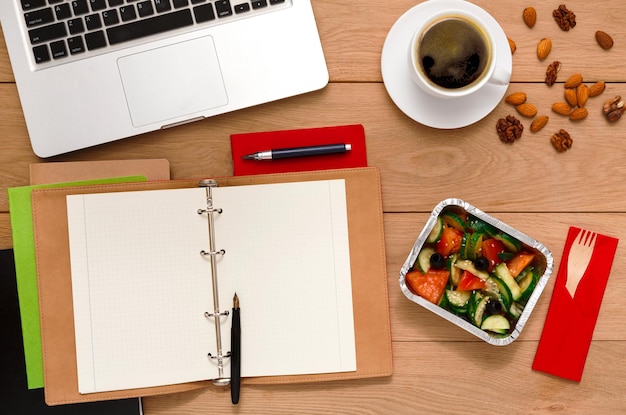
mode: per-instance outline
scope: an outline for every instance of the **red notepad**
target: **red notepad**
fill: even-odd
[[[581,380],[603,296],[619,239],[599,234],[597,235],[591,258],[573,297],[566,288],[567,276],[567,266],[570,250],[581,229],[570,226],[545,323],[533,364],[533,369],[578,382]]]
[[[347,168],[366,167],[367,165],[364,128],[361,124],[315,128],[248,133],[231,135],[231,146],[235,176],[261,174],[308,171]],[[242,156],[270,149],[300,147],[335,143],[351,144],[352,149],[344,153],[301,157],[272,160],[243,160]]]

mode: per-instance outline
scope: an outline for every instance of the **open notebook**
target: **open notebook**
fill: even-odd
[[[70,270],[66,195],[147,190],[197,188],[199,180],[174,180],[143,183],[35,190],[32,195],[42,336],[46,402],[50,405],[143,396],[163,395],[163,399],[182,399],[172,393],[195,390],[186,396],[199,399],[209,407],[230,406],[230,399],[226,399],[222,388],[212,386],[210,381],[190,382],[172,385],[83,394],[78,393],[76,358],[74,316]],[[380,174],[377,168],[328,170],[311,172],[215,178],[220,188],[250,185],[339,179],[345,181],[349,242],[352,297],[356,351],[356,371],[295,375],[247,377],[242,380],[242,389],[254,384],[278,384],[312,382],[389,376],[393,370],[382,205]],[[241,299],[241,313],[249,313],[250,306]],[[225,307],[231,307],[232,297],[226,299]],[[300,289],[306,294],[309,287],[301,285]]]
[[[203,181],[206,187],[179,189],[74,195],[67,197],[68,220],[79,388],[80,393],[97,392],[155,386],[229,377],[230,321],[229,309],[236,291],[241,303],[242,346],[241,371],[243,377],[307,374],[356,371],[356,360],[345,188],[345,180],[321,180],[305,182],[218,187],[215,181]]]

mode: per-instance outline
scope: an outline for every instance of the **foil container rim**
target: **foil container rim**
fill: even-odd
[[[535,239],[503,222],[462,199],[456,198],[447,198],[438,203],[433,210],[412,248],[400,271],[399,282],[401,290],[407,298],[492,345],[501,346],[508,345],[519,337],[552,274],[554,267],[554,259],[549,249],[544,245]],[[456,206],[462,208],[469,214],[481,219],[502,231],[514,237],[524,244],[541,253],[544,257],[546,263],[544,272],[538,280],[537,284],[526,304],[522,313],[518,319],[512,332],[508,335],[495,337],[458,316],[437,305],[430,302],[415,294],[406,286],[405,277],[407,272],[412,268],[423,245],[442,211],[449,206]]]

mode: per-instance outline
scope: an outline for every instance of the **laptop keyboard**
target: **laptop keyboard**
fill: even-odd
[[[278,9],[290,4],[290,0],[20,0],[24,16],[24,23],[31,44],[34,62],[39,65],[64,62],[85,56],[91,53],[100,52],[117,45],[123,45],[131,41],[186,28],[195,28],[224,23]]]

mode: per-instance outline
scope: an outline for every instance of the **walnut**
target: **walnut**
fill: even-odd
[[[572,147],[573,141],[571,137],[568,132],[561,128],[560,131],[554,134],[551,138],[551,143],[555,149],[559,152],[564,152]]]
[[[625,110],[624,104],[624,100],[619,95],[607,101],[603,104],[603,111],[608,121],[613,122],[618,121],[621,117]]]
[[[546,71],[546,75],[545,82],[548,86],[553,86],[556,81],[559,72],[561,68],[561,64],[559,61],[555,61],[549,65],[548,66]]]
[[[502,142],[507,143],[513,143],[522,136],[523,130],[523,126],[519,120],[515,117],[510,115],[505,118],[499,119],[496,125],[496,129],[499,137]]]
[[[553,16],[555,20],[561,29],[565,31],[568,31],[576,26],[576,16],[572,11],[568,10],[566,6],[563,4],[553,11]]]

